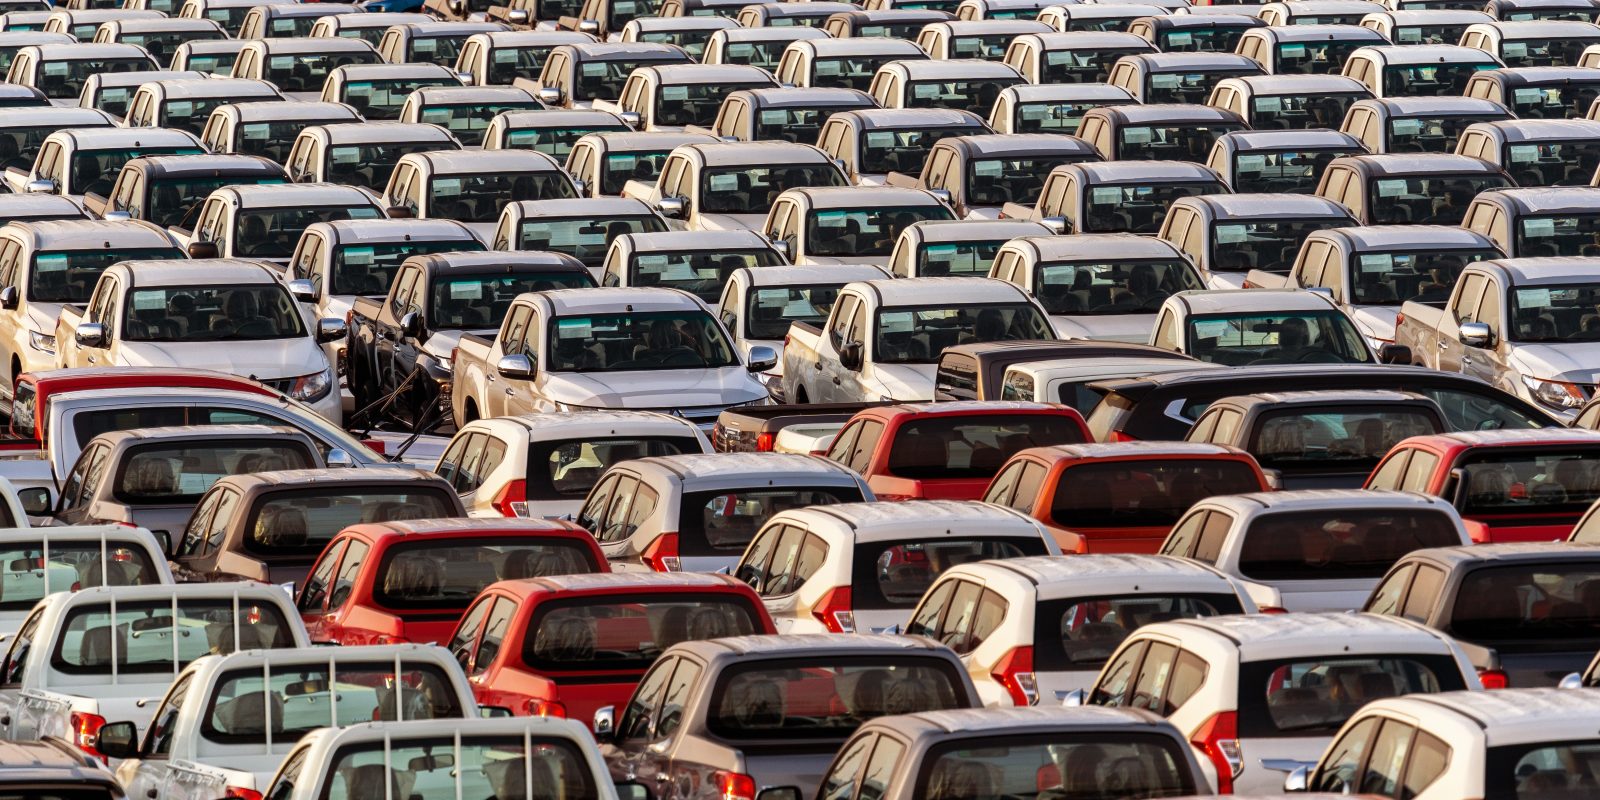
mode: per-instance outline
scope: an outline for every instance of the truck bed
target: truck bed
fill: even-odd
[[[739,407],[722,411],[710,435],[713,448],[719,452],[752,452],[772,450],[778,432],[788,427],[800,424],[835,423],[841,426],[861,410],[891,404],[883,402],[796,404]]]
[[[1412,301],[1403,303],[1401,310],[1402,319],[1396,327],[1395,344],[1409,346],[1414,360],[1425,366],[1438,368],[1438,344],[1440,337],[1439,326],[1446,313],[1443,306]]]

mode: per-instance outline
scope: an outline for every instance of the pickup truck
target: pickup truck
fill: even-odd
[[[133,158],[151,155],[192,155],[206,152],[204,146],[191,134],[184,131],[165,129],[128,130],[121,128],[70,128],[57,131],[46,137],[31,168],[7,168],[4,177],[13,192],[42,193],[67,197],[82,205],[84,195],[90,192],[107,193],[124,164]]]
[[[192,220],[201,203],[217,188],[260,183],[283,183],[287,181],[286,173],[277,163],[260,156],[216,154],[147,156],[132,159],[123,165],[111,187],[105,194],[90,192],[85,195],[83,206],[90,214],[107,219],[145,220],[162,227],[184,224]]]
[[[58,342],[57,367],[215,365],[226,371],[255,378],[305,404],[336,424],[343,415],[336,380],[320,344],[346,338],[346,325],[342,319],[314,320],[286,291],[279,269],[263,262],[215,259],[177,262],[122,261],[102,273],[86,305],[63,305],[55,332]]]
[[[1420,302],[1403,303],[1395,335],[1397,344],[1410,347],[1415,364],[1476,377],[1528,401],[1563,420],[1573,419],[1600,382],[1600,353],[1593,344],[1600,326],[1591,298],[1600,292],[1600,279],[1594,272],[1592,258],[1552,258],[1492,260],[1469,264],[1462,270],[1449,299],[1442,309]]]
[[[543,153],[527,150],[476,150],[415,153],[402,156],[380,198],[391,218],[451,219],[462,223],[484,242],[488,242],[498,224],[501,210],[508,202],[531,200],[559,200],[579,197],[579,190],[571,178],[554,159]]]
[[[147,728],[155,702],[171,684],[174,673],[207,654],[259,648],[309,647],[309,635],[289,599],[279,589],[261,584],[109,585],[57,592],[39,601],[10,643],[0,674],[0,734],[13,741],[62,737],[93,757],[106,758],[96,747],[96,736],[108,720],[129,720],[130,727]],[[48,570],[72,575],[76,559],[87,569],[111,567],[131,575],[133,562],[113,560],[117,553],[80,552],[50,553]]]
[[[9,484],[0,481],[0,512],[11,517],[5,527],[5,544],[0,549],[0,561],[19,568],[7,571],[7,583],[15,587],[0,604],[0,641],[9,644],[39,601],[53,594],[102,586],[157,585],[174,583],[162,543],[148,530],[120,525],[55,526],[29,527],[29,521],[17,504],[16,492],[9,490]],[[48,568],[41,560],[46,551],[52,557]],[[6,724],[0,721],[0,736],[7,735]],[[106,570],[107,563],[119,565]]]
[[[453,369],[452,356],[463,334],[493,334],[518,296],[532,291],[593,287],[596,283],[582,263],[564,254],[535,251],[516,253],[495,251],[439,253],[409,257],[400,267],[386,298],[354,297],[351,304],[348,364],[348,380],[358,408],[371,421],[390,416],[418,430],[428,430],[449,417]],[[376,400],[393,397],[381,408],[367,409]]]
[[[774,367],[778,354],[760,347],[744,358],[733,346],[727,331],[693,295],[675,289],[611,288],[529,293],[515,299],[494,339],[463,334],[456,352],[451,400],[457,426],[476,419],[524,413],[612,408],[628,408],[674,412],[708,429],[726,407],[765,402],[768,393],[754,375]]]
[[[24,107],[6,109],[4,118],[0,118],[0,140],[7,142],[0,154],[0,167],[25,169],[33,164],[45,137],[58,130],[81,128],[113,128],[116,123],[110,115],[97,109],[70,107]]]
[[[591,35],[572,31],[548,31],[514,30],[474,34],[468,38],[462,46],[455,65],[455,71],[468,86],[511,85],[519,77],[526,75],[537,75],[555,47],[565,44],[591,43],[595,41]]]
[[[367,192],[352,186],[336,184],[304,184],[276,185],[258,184],[245,186],[230,185],[212,192],[201,206],[192,228],[169,225],[168,230],[191,257],[199,259],[234,258],[259,259],[286,266],[300,237],[310,224],[349,219],[379,219],[385,214]]]
[[[971,277],[885,279],[850,283],[841,289],[825,324],[792,323],[783,356],[782,397],[792,403],[872,401],[932,401],[936,365],[945,346],[997,340],[1057,339],[1043,308],[1020,288],[1002,281]]]
[[[667,157],[657,179],[648,183],[631,179],[623,187],[622,196],[642,200],[656,208],[674,230],[706,230],[759,229],[778,196],[788,188],[849,185],[836,163],[821,150],[810,145],[782,142],[721,142],[703,144],[693,143],[679,146]]]
[[[714,124],[724,99],[731,92],[742,89],[773,88],[779,86],[764,69],[748,65],[667,64],[639,67],[627,78],[618,101],[598,99],[593,102],[593,109],[616,113],[637,130],[647,132],[683,131],[687,126],[709,127]]]
[[[605,100],[614,102],[621,97],[623,84],[634,70],[641,67],[665,64],[688,64],[694,61],[680,48],[670,44],[596,42],[557,46],[547,58],[537,80],[516,77],[512,85],[535,91],[539,99],[548,106],[572,109],[588,109],[596,101]]]
[[[1158,312],[1149,345],[1227,366],[1300,364],[1409,363],[1414,357],[1405,345],[1385,345],[1374,350],[1356,330],[1354,324],[1329,299],[1318,293],[1296,290],[1205,290],[1180,292],[1167,298]]]
[[[867,264],[887,268],[896,241],[904,230],[920,221],[954,221],[950,207],[932,193],[922,189],[893,186],[842,186],[838,187],[804,187],[785,190],[776,198],[761,229],[777,250],[797,265]]]
[[[840,289],[850,282],[882,279],[883,273],[879,268],[869,265],[839,265],[815,267],[769,266],[752,265],[739,268],[722,277],[725,284],[716,306],[720,319],[734,337],[735,345],[747,356],[754,347],[763,346],[781,353],[791,325],[798,321],[819,324],[826,318]],[[781,399],[781,360],[775,368],[759,375],[775,398]],[[634,260],[641,270],[648,256],[639,255]]]

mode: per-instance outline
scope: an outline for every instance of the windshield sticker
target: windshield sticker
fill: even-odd
[[[350,265],[369,265],[375,262],[375,247],[346,247],[343,252],[343,259],[345,264]]]
[[[988,177],[1000,177],[1003,173],[1003,163],[997,160],[982,160],[974,163],[974,172],[977,176]]]
[[[784,124],[788,118],[787,112],[783,110],[763,110],[760,115],[760,119],[761,123],[770,125],[774,124],[779,125]]]
[[[352,164],[359,163],[360,159],[360,153],[358,148],[333,148],[330,155],[332,164]]]
[[[1526,237],[1546,237],[1554,235],[1556,221],[1552,218],[1529,218],[1522,221],[1522,225]]]
[[[577,319],[557,319],[557,333],[559,339],[585,339],[591,336],[592,330],[591,321],[585,317]]]
[[[1391,121],[1391,127],[1394,133],[1400,135],[1414,135],[1421,132],[1423,125],[1423,120],[1419,119],[1396,119]]]
[[[1124,143],[1133,144],[1146,144],[1152,141],[1152,130],[1147,127],[1133,127],[1124,129],[1122,133],[1122,138]]]
[[[1381,180],[1377,181],[1377,193],[1379,197],[1395,197],[1404,196],[1407,192],[1407,181],[1403,179],[1397,180]]]
[[[492,51],[492,57],[494,62],[498,64],[513,63],[517,61],[518,57],[518,51],[514,49],[497,49]]]
[[[36,257],[36,271],[49,272],[63,271],[68,268],[68,259],[66,254],[42,254]]]
[[[1552,306],[1552,293],[1549,288],[1542,289],[1517,289],[1517,304],[1519,308],[1544,308]]]
[[[814,71],[817,76],[836,76],[842,73],[843,64],[839,61],[835,60],[822,60],[815,62]]]
[[[1283,98],[1274,96],[1272,97],[1258,97],[1254,99],[1254,104],[1256,112],[1281,112],[1283,108]]]
[[[1196,336],[1200,338],[1217,338],[1229,332],[1230,325],[1227,320],[1201,320],[1191,323]]]
[[[846,225],[848,212],[844,211],[823,211],[814,213],[814,218],[818,227],[829,228],[840,228]]]
[[[642,270],[647,270],[655,272],[659,272],[668,263],[668,257],[664,255],[641,255],[636,257],[635,261],[638,267]]]
[[[474,300],[482,299],[484,292],[484,286],[481,282],[475,280],[464,282],[453,282],[450,286],[450,297],[457,300],[463,299]]]
[[[1173,32],[1168,34],[1166,38],[1168,46],[1179,45],[1188,45],[1192,43],[1193,39],[1193,34],[1189,32]]]
[[[1279,49],[1281,56],[1299,58],[1303,57],[1306,53],[1306,44],[1282,44]]]
[[[1045,119],[1049,108],[1045,106],[1022,106],[1019,111],[1021,119],[1033,121]]]
[[[1093,204],[1108,204],[1120,202],[1122,198],[1122,190],[1117,187],[1097,187],[1092,190],[1091,195]]]
[[[1150,77],[1150,84],[1152,88],[1158,88],[1167,89],[1176,88],[1181,86],[1182,76],[1175,74],[1155,74]]]
[[[1526,42],[1502,42],[1502,56],[1507,59],[1514,58],[1523,58],[1527,56],[1528,46]]]
[[[880,312],[879,333],[910,333],[913,329],[913,323],[912,312]]]
[[[735,174],[711,174],[708,180],[709,186],[712,191],[723,192],[728,192],[737,191],[738,187],[738,176]]]
[[[435,194],[460,194],[463,186],[463,179],[459,178],[435,178],[432,183],[433,190]]]
[[[166,309],[165,292],[159,291],[133,292],[133,306],[136,311]]]
[[[660,90],[661,99],[669,101],[681,101],[688,99],[689,90],[687,86],[663,86]]]
[[[1260,172],[1264,170],[1266,161],[1266,156],[1262,155],[1241,155],[1236,158],[1236,171],[1241,172]]]
[[[1215,239],[1217,244],[1230,244],[1248,241],[1248,228],[1243,225],[1218,225],[1215,230]]]

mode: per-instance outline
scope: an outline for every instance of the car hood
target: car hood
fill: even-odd
[[[888,364],[874,363],[873,368],[873,375],[882,386],[885,395],[897,400],[933,400],[934,382],[937,364]],[[869,396],[866,400],[877,400]]]
[[[1594,342],[1571,342],[1556,344],[1512,344],[1510,355],[1511,368],[1520,373],[1533,378],[1563,380],[1580,383],[1600,383],[1600,348],[1596,347]]]
[[[1063,338],[1104,340],[1142,344],[1148,342],[1155,318],[1155,313],[1139,313],[1089,316],[1085,315],[1051,315],[1050,320],[1058,336]]]
[[[458,330],[444,330],[432,332],[424,344],[422,350],[437,359],[448,362],[454,349],[459,343],[463,335],[470,334],[492,337],[498,331],[495,327],[484,329]]]
[[[210,369],[266,381],[309,374],[327,368],[326,358],[312,338],[303,336],[290,339],[189,342],[120,342],[118,346],[122,361],[128,366],[176,367],[181,366]]]
[[[27,322],[33,330],[53,335],[64,304],[54,303],[28,302],[27,307]]]
[[[741,404],[767,397],[765,389],[741,366],[712,369],[686,369],[597,373],[547,373],[542,392],[552,401],[571,405],[622,409],[679,408]]]
[[[1359,331],[1368,337],[1392,342],[1395,338],[1396,320],[1401,308],[1397,306],[1352,306],[1350,316],[1356,324]]]
[[[733,230],[759,230],[766,219],[766,214],[739,214],[699,213],[694,216],[692,228],[698,230],[716,231]]]

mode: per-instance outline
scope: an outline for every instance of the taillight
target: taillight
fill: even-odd
[[[382,645],[387,645],[410,644],[409,640],[402,636],[385,634],[380,634],[375,637],[375,644]]]
[[[1478,675],[1482,684],[1484,689],[1488,690],[1493,689],[1505,689],[1509,688],[1509,676],[1503,670],[1497,669],[1486,669],[1482,670],[1478,670]]]
[[[492,500],[492,507],[504,517],[527,517],[526,482],[522,478],[508,482]]]
[[[919,499],[917,496],[904,494],[876,494],[875,499],[879,501],[889,501],[898,502],[909,501]]]
[[[525,704],[525,710],[529,716],[557,718],[567,718],[567,713],[564,704],[559,701],[534,698],[528,700]]]
[[[1404,323],[1405,319],[1405,315],[1402,313],[1398,313],[1396,316],[1395,324],[1398,329],[1399,324],[1400,325]]]
[[[756,785],[753,777],[744,774],[718,770],[712,773],[711,780],[718,793],[713,796],[718,800],[754,800],[756,793]]]
[[[1258,288],[1254,283],[1246,279],[1242,284],[1241,288],[1245,289],[1249,289]]]
[[[78,748],[91,756],[105,760],[105,758],[97,749],[99,731],[106,723],[105,717],[83,712],[72,712],[70,716],[70,725],[72,733],[73,742]]]
[[[647,546],[641,557],[641,561],[653,571],[662,572],[677,572],[681,570],[678,545],[678,534],[674,532],[667,532],[662,534]]]
[[[769,452],[773,451],[775,444],[776,434],[772,432],[763,432],[758,435],[755,444],[756,451],[761,452]]]
[[[826,593],[812,611],[813,616],[820,620],[831,633],[855,633],[853,614],[851,589],[847,587],[835,587]]]
[[[1219,794],[1232,794],[1234,781],[1239,775],[1243,766],[1242,751],[1237,732],[1237,713],[1229,711],[1216,714],[1205,721],[1195,732],[1190,743],[1207,755],[1216,768]]]
[[[263,794],[256,790],[242,787],[230,786],[226,786],[223,797],[227,800],[263,800]]]
[[[1260,606],[1258,609],[1259,613],[1266,614],[1284,614],[1288,613],[1285,608],[1274,606]]]
[[[1108,434],[1107,441],[1111,443],[1126,443],[1140,441],[1136,438],[1120,430],[1113,430]]]
[[[1018,706],[1036,705],[1039,698],[1036,679],[1033,669],[1033,649],[1030,645],[1012,649],[997,663],[991,676],[1007,690],[1014,704]]]

